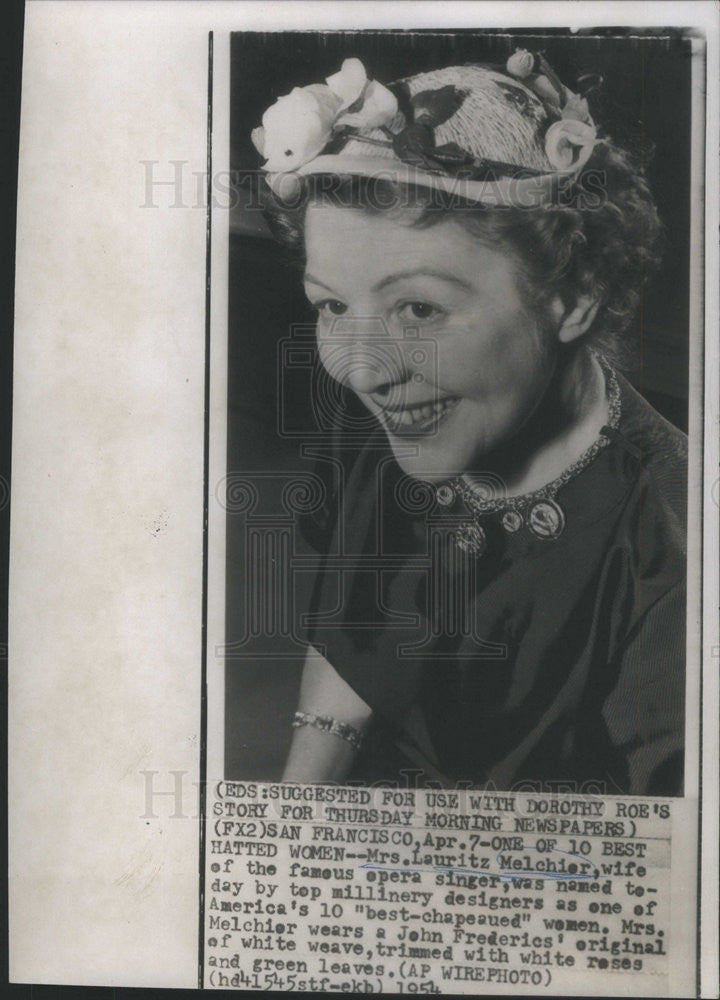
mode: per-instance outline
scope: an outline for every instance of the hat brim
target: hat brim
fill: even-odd
[[[284,177],[288,177],[288,190],[290,194],[296,176],[326,175],[367,177],[445,192],[465,202],[493,206],[534,208],[552,203],[563,180],[571,179],[575,171],[546,173],[524,178],[507,177],[494,180],[470,180],[421,170],[391,157],[334,154],[319,156],[301,166],[294,174],[273,174],[271,185],[280,196]]]

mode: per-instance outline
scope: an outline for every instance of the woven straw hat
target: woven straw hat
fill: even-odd
[[[406,86],[411,97],[426,91],[435,91],[451,85],[466,95],[459,109],[446,121],[434,128],[436,145],[454,142],[478,158],[503,162],[544,171],[553,170],[544,151],[544,130],[549,126],[548,114],[541,100],[519,81],[512,80],[506,75],[480,65],[450,66],[397,81]],[[392,158],[392,150],[350,140],[342,151],[347,155],[359,154]],[[389,127],[392,132],[399,132],[406,123],[403,113],[399,112]],[[366,130],[365,135],[380,139],[385,137],[379,130]]]
[[[263,116],[263,127],[253,131],[253,142],[266,159],[267,178],[276,195],[292,197],[299,176],[322,174],[374,177],[447,191],[469,201],[497,204],[530,205],[548,203],[561,180],[575,178],[591,153],[597,136],[585,100],[563,86],[543,58],[521,50],[508,60],[506,72],[484,65],[452,66],[408,77],[388,86],[367,79],[360,60],[346,59],[341,70],[323,84],[300,88],[279,99]]]

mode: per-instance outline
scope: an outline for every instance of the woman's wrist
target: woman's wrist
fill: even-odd
[[[350,744],[357,750],[362,746],[363,733],[358,729],[350,724],[337,719],[329,715],[320,715],[297,710],[294,715],[292,726],[298,728],[305,726],[310,726],[325,734],[337,737],[344,740]]]

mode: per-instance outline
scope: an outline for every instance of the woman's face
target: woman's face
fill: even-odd
[[[483,469],[482,457],[516,435],[541,401],[553,373],[556,339],[541,321],[540,313],[529,310],[521,292],[514,258],[500,248],[488,248],[456,222],[448,218],[422,230],[386,213],[371,215],[360,210],[317,204],[307,208],[305,289],[309,299],[318,312],[317,333],[321,363],[332,377],[351,388],[384,428],[399,465],[411,476],[432,481]]]

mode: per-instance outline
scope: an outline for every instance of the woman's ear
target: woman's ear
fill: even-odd
[[[576,300],[573,307],[565,307],[558,298],[555,304],[556,312],[559,322],[557,333],[558,339],[563,343],[569,343],[580,337],[589,329],[595,318],[600,305],[600,301],[590,296],[581,295]]]

